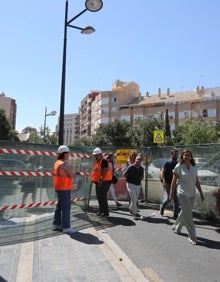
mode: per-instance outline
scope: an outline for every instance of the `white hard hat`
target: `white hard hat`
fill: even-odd
[[[70,152],[70,149],[65,145],[61,145],[58,149],[58,153],[61,153],[59,154],[66,152]]]
[[[96,147],[93,151],[93,155],[102,154],[102,150],[101,149],[97,147],[97,149]]]

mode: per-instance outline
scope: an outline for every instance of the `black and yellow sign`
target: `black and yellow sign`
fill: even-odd
[[[136,152],[137,154],[137,149],[117,149],[116,152],[116,163],[121,164],[126,164],[128,159],[131,152]]]
[[[155,130],[154,133],[154,143],[164,143],[164,131],[162,130]]]

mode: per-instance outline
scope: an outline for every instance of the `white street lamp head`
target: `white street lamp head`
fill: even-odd
[[[47,116],[52,116],[56,115],[56,111],[53,111],[48,114],[45,115]]]
[[[95,30],[92,26],[87,26],[83,28],[81,32],[83,34],[90,34],[96,31]]]
[[[96,12],[102,9],[103,5],[103,4],[102,0],[86,0],[85,5],[88,10],[92,12]]]

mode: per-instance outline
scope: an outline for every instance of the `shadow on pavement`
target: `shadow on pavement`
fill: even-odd
[[[135,225],[135,222],[132,220],[122,217],[117,217],[111,216],[105,217],[96,215],[95,211],[96,212],[98,210],[93,210],[93,212],[79,214],[73,216],[82,218],[92,224],[97,230],[102,229],[103,229],[120,225],[127,226],[131,226]],[[113,213],[112,210],[111,213]],[[91,209],[90,210],[91,212]]]
[[[97,237],[93,235],[88,233],[77,232],[75,233],[70,235],[71,238],[80,242],[91,245],[93,244],[98,245],[103,244],[103,241],[99,240],[98,237]]]
[[[211,240],[206,238],[198,237],[197,238],[197,245],[212,249],[216,249],[219,250],[220,248],[220,242],[218,241]]]
[[[173,223],[169,221],[169,219],[165,217],[161,218],[162,217],[154,217],[150,215],[148,216],[144,216],[142,220],[143,221],[150,223],[157,224],[163,224],[172,225]]]
[[[107,218],[108,222],[109,222],[113,225],[112,226],[120,225],[127,226],[131,226],[136,225],[133,221],[122,217],[111,217],[111,216]]]

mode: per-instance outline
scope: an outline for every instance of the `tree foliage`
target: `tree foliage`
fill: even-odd
[[[44,131],[43,127],[42,129],[41,127],[39,132],[37,132],[37,130],[33,132],[31,132],[28,142],[38,144],[46,144],[53,145],[57,144],[57,136],[55,134],[51,134],[51,131],[47,126]]]
[[[174,144],[173,143],[171,136],[171,133],[169,119],[168,109],[166,109],[165,118],[165,145],[169,146]]]
[[[178,145],[202,144],[212,143],[216,143],[218,140],[218,133],[216,129],[216,125],[213,122],[209,121],[208,122],[200,119],[195,119],[197,120],[188,120],[178,126],[173,132],[173,139],[175,144]]]
[[[129,132],[128,134],[129,138],[131,141],[131,145],[136,147],[140,147],[155,146],[154,139],[153,141],[154,131],[156,129],[162,129],[163,127],[163,122],[158,120],[152,115],[147,115],[144,120],[136,120],[134,126],[129,128]]]
[[[96,132],[92,137],[92,144],[95,146],[104,146],[123,147],[129,147],[131,144],[130,139],[128,135],[128,131],[130,127],[130,123],[124,120],[123,121],[115,120],[114,122],[106,124],[101,124],[96,131]]]
[[[6,140],[17,141],[18,139],[18,135],[17,131],[13,130],[12,126],[10,122],[7,118],[4,110],[2,109],[0,109],[0,140]]]

